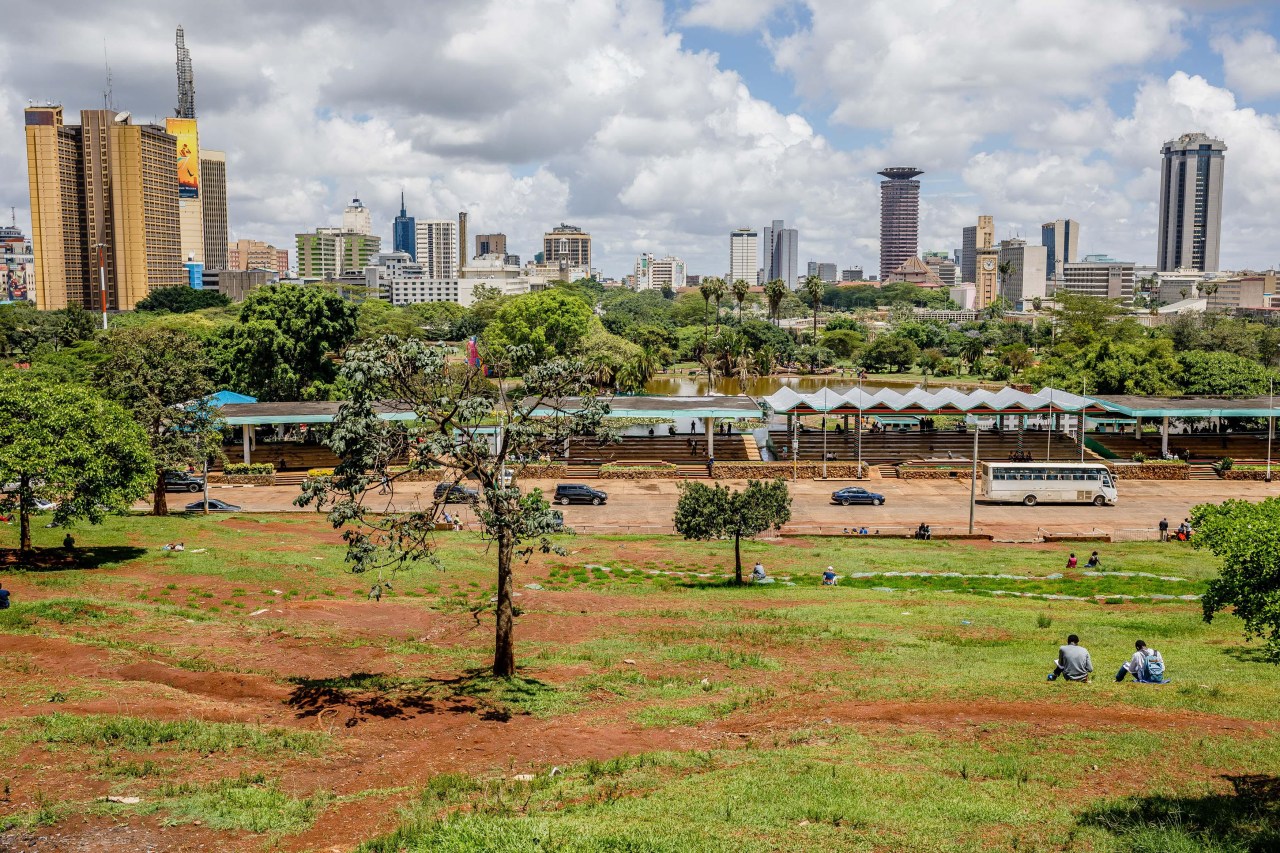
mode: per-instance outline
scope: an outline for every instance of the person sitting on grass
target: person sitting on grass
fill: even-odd
[[[4,589],[2,585],[0,585],[0,609],[8,609],[10,606],[10,594],[9,590]]]
[[[837,585],[836,584],[837,575],[833,567],[829,565],[823,574],[822,585],[831,586]]]
[[[766,578],[766,573],[762,564],[758,560],[753,568],[751,578],[753,582],[763,582]]]
[[[1076,555],[1074,553],[1070,553],[1066,566],[1067,569],[1074,569],[1077,567],[1078,563]]]
[[[1100,560],[1098,552],[1095,549],[1091,554],[1086,564],[1086,568],[1095,569],[1100,568]]]
[[[1069,681],[1080,682],[1087,682],[1093,670],[1090,654],[1087,649],[1079,645],[1078,635],[1072,634],[1067,637],[1067,644],[1060,647],[1057,662],[1053,671],[1047,676],[1047,681],[1055,681],[1060,675]]]
[[[1135,651],[1131,658],[1122,665],[1116,675],[1115,682],[1122,682],[1127,675],[1132,675],[1135,681],[1140,683],[1159,684],[1167,683],[1164,674],[1165,668],[1163,659],[1158,651],[1149,647],[1143,640],[1136,640],[1135,645]]]

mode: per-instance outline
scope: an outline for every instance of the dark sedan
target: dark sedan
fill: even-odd
[[[237,512],[241,511],[241,507],[216,499],[210,499],[208,502],[208,510],[211,512]],[[186,511],[191,512],[204,512],[204,501],[197,501],[186,505]]]
[[[194,493],[203,491],[205,483],[202,477],[182,472],[172,471],[166,471],[164,475],[165,491],[170,492],[189,492]]]
[[[859,487],[847,487],[832,493],[832,502],[844,506],[848,506],[852,504],[869,504],[877,506],[885,504],[885,497],[881,494],[875,493]]]

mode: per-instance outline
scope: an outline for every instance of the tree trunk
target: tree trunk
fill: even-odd
[[[167,504],[167,495],[163,468],[157,470],[153,499],[153,515],[158,516],[166,516],[169,514]]]
[[[735,577],[737,585],[742,585],[743,581],[741,556],[740,551],[740,535],[735,533]]]
[[[19,506],[18,510],[20,523],[20,540],[19,549],[21,554],[29,554],[32,550],[30,524],[29,478],[25,475],[20,478],[19,489]]]
[[[511,532],[503,530],[498,535],[498,573],[495,648],[493,667],[494,675],[500,677],[511,677],[515,675],[513,626],[512,565],[514,546]]]

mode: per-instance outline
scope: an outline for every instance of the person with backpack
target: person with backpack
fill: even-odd
[[[1135,651],[1131,658],[1122,665],[1116,675],[1115,682],[1122,682],[1127,675],[1132,675],[1135,681],[1140,683],[1159,684],[1167,683],[1164,676],[1165,668],[1163,659],[1158,651],[1149,647],[1143,640],[1136,640],[1135,645]]]

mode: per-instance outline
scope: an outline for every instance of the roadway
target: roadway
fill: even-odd
[[[1012,505],[976,504],[975,530],[1002,539],[1033,539],[1045,533],[1072,534],[1100,532],[1122,539],[1151,538],[1161,517],[1167,517],[1174,528],[1196,504],[1235,498],[1254,500],[1280,495],[1280,483],[1217,480],[1189,481],[1120,481],[1118,505],[1107,508],[1088,505]],[[801,480],[792,484],[793,518],[783,532],[839,535],[847,528],[867,527],[869,532],[906,532],[927,521],[936,533],[966,532],[969,518],[969,481],[870,479],[856,483],[886,496],[883,507],[861,505],[843,507],[830,503],[830,492],[854,482]],[[678,496],[678,480],[591,480],[588,485],[609,492],[609,501],[601,507],[574,505],[562,508],[568,525],[582,533],[627,532],[672,533],[672,519]],[[210,486],[210,496],[241,506],[245,512],[302,512],[291,503],[298,493],[297,486],[245,487]],[[369,493],[371,507],[394,510],[430,502],[433,483],[400,483],[390,497]],[[475,516],[469,507],[450,504],[449,511],[460,515],[465,526],[475,527]],[[539,487],[548,495],[554,490],[555,481],[522,481],[522,488]],[[198,495],[170,494],[170,509],[180,508]],[[743,487],[744,482],[720,481],[732,487]]]

